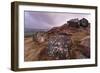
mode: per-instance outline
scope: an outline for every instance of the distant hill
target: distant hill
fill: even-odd
[[[50,29],[38,29],[32,28],[34,29],[28,28],[24,28],[24,31],[25,33],[36,32],[44,31],[45,32],[49,30]]]

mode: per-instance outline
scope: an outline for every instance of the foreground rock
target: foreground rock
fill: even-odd
[[[69,52],[71,48],[71,43],[72,45],[71,40],[68,34],[64,33],[60,33],[60,34],[53,36],[50,37],[48,41],[48,43],[47,47],[48,45],[47,50],[47,55],[51,57],[53,57],[53,59],[66,59],[70,58]]]

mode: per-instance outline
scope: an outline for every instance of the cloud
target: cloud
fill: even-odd
[[[24,17],[25,21],[24,28],[31,28],[35,29],[33,28],[38,29],[46,29],[54,27],[63,25],[63,24],[67,22],[65,21],[69,21],[67,20],[74,18],[79,18],[80,19],[84,17],[88,19],[90,19],[89,16],[91,14],[80,14],[76,13],[78,14],[74,13],[62,13],[56,12],[58,13],[52,12],[43,12],[29,11],[25,11],[24,13]]]

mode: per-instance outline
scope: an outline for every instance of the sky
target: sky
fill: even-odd
[[[64,24],[65,22],[66,24],[68,20],[75,18],[82,19],[83,18],[87,18],[89,21],[90,17],[90,14],[82,13],[69,13],[65,12],[67,13],[62,12],[64,13],[58,12],[44,12],[30,11],[24,11],[24,28],[27,29],[27,28],[30,29],[51,29],[49,28],[60,26]]]

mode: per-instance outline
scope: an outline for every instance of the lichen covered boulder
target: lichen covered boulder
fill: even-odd
[[[52,36],[49,38],[48,43],[47,51],[47,55],[54,58],[55,59],[65,59],[69,58],[69,53],[71,40],[67,34],[57,34],[59,35]]]

